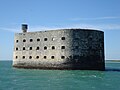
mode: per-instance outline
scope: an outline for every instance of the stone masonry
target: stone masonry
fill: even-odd
[[[31,32],[27,32],[27,25],[22,25],[22,27],[23,33],[17,33],[15,34],[14,43],[13,62],[13,66],[19,68],[30,68],[49,69],[69,69],[93,70],[105,70],[104,51],[104,32],[102,31],[97,30],[79,29],[69,29],[53,30],[45,31]]]

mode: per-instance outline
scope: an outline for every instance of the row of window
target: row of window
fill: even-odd
[[[61,37],[61,40],[65,40],[65,37]],[[47,41],[48,39],[49,38],[44,38],[44,41]],[[33,39],[28,40],[31,42],[33,42]],[[26,42],[26,39],[23,39],[23,42]],[[37,41],[38,42],[41,40],[38,38]],[[18,41],[20,40],[16,40],[16,43],[20,42]],[[52,40],[54,40],[53,38]]]
[[[61,59],[65,59],[65,56],[61,56]],[[22,55],[22,59],[25,59],[27,57],[23,56]],[[30,56],[29,55],[29,59],[32,59],[34,57]],[[54,59],[55,57],[56,56],[51,56],[51,59]],[[42,58],[47,59],[47,56],[45,56]],[[36,56],[36,59],[39,59],[39,56]],[[14,58],[18,59],[18,56],[17,56]]]
[[[55,46],[52,46],[51,49],[54,50],[55,48]],[[65,46],[61,46],[61,49],[65,49]],[[41,48],[37,47],[36,46],[36,50],[39,50]],[[47,46],[46,47],[45,45],[44,50],[47,50]],[[18,46],[17,48],[16,46],[16,51],[19,50]],[[32,50],[32,47],[29,47],[29,50]],[[26,50],[25,46],[24,48],[23,46],[23,50]]]

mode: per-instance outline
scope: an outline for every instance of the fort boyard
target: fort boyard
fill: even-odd
[[[62,69],[71,70],[105,70],[104,50],[104,33],[103,31],[87,29],[67,29],[51,30],[43,31],[31,32],[27,32],[28,27],[27,24],[22,24],[22,33],[15,33],[14,43],[13,62],[13,67],[20,68],[24,68],[47,69],[57,69],[64,70]]]

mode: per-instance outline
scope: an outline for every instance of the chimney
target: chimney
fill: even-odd
[[[22,29],[23,33],[26,33],[28,28],[28,25],[26,24],[22,24]]]

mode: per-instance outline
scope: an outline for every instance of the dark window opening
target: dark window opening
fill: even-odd
[[[36,59],[39,59],[39,56],[36,56]]]
[[[40,39],[37,39],[37,41],[40,41]]]
[[[75,49],[78,49],[80,47],[76,46],[75,45]]]
[[[18,43],[18,40],[16,40],[16,43]]]
[[[89,36],[89,40],[92,40],[92,36]]]
[[[25,50],[25,47],[23,47],[23,50]]]
[[[61,49],[65,49],[65,46],[62,46]]]
[[[89,46],[89,49],[92,49],[92,46]]]
[[[65,40],[65,37],[62,37],[61,40]]]
[[[48,56],[44,56],[44,59],[48,58],[46,57]]]
[[[16,56],[16,60],[18,57],[19,56]]]
[[[47,47],[45,45],[44,50],[47,50]]]
[[[36,50],[39,50],[39,47],[37,47]]]
[[[61,56],[61,59],[65,59],[65,56]]]
[[[44,38],[44,41],[47,41],[47,38]]]
[[[73,58],[75,59],[79,59],[79,55],[74,55]]]
[[[79,40],[79,38],[75,38],[75,40]]]
[[[55,49],[55,46],[52,46],[52,49]]]
[[[51,56],[51,59],[54,59],[54,56]]]
[[[30,39],[30,42],[33,42],[33,39]]]
[[[18,50],[18,48],[15,49]]]
[[[92,37],[88,38],[91,40],[92,40]]]
[[[25,56],[21,57],[24,59],[25,59]]]
[[[23,42],[26,42],[25,38],[24,40],[23,38]]]
[[[72,57],[73,56],[69,56],[70,60]]]
[[[29,56],[29,59],[32,59],[32,56]]]
[[[32,50],[32,47],[30,47],[29,50]]]

